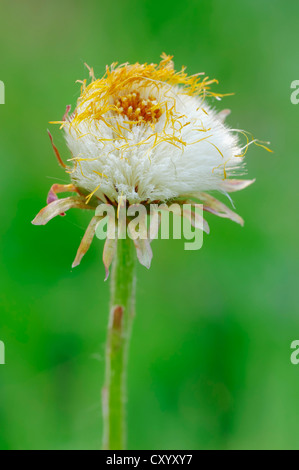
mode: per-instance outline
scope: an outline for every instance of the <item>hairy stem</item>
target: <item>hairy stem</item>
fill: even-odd
[[[128,352],[132,326],[134,316],[135,298],[135,273],[136,257],[134,245],[131,239],[118,239],[116,253],[113,263],[111,281],[111,298],[106,351],[106,361],[105,384],[103,391],[103,407],[104,429],[103,448],[109,450],[123,450],[126,446],[126,388],[127,374]]]

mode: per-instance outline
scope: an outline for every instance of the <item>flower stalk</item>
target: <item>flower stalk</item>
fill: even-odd
[[[133,242],[130,238],[118,240],[112,268],[111,283],[111,291],[110,312],[107,337],[105,367],[105,384],[103,390],[103,417],[104,421],[103,448],[107,450],[122,450],[126,448],[126,441],[127,437],[126,422],[127,378],[128,353],[132,327],[135,311],[135,276],[136,254]]]

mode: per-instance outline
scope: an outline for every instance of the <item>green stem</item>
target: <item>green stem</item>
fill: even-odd
[[[135,300],[135,273],[136,255],[134,245],[131,239],[127,238],[118,240],[117,247],[112,269],[111,284],[111,295],[110,312],[106,350],[106,361],[105,384],[103,391],[103,407],[104,431],[103,448],[109,450],[123,450],[126,446],[126,390],[128,350],[134,314]]]

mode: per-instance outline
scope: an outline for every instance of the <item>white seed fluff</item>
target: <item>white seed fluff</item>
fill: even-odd
[[[223,191],[221,186],[226,176],[234,176],[243,166],[242,150],[239,145],[237,136],[224,123],[220,115],[205,103],[201,96],[191,96],[182,92],[180,87],[168,85],[158,87],[139,83],[138,90],[142,99],[147,100],[151,96],[155,106],[160,106],[162,111],[161,116],[154,122],[130,122],[127,115],[115,111],[110,109],[104,116],[104,120],[88,117],[78,122],[73,118],[80,115],[91,102],[85,101],[82,106],[79,101],[76,111],[65,123],[64,129],[68,146],[72,154],[74,165],[70,176],[76,186],[96,195],[101,192],[112,201],[118,201],[120,195],[124,196],[130,204],[135,203],[159,201],[165,202],[183,195],[212,190]],[[122,97],[134,92],[137,88],[133,86],[122,92]]]

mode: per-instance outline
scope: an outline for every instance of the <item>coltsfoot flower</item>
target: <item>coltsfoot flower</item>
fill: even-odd
[[[53,184],[48,196],[47,205],[32,222],[37,225],[46,224],[49,220],[71,208],[77,208],[95,210],[99,204],[107,203],[118,207],[124,198],[128,204],[179,203],[194,200],[203,205],[203,209],[218,216],[228,218],[242,225],[242,218],[207,192],[216,191],[225,194],[243,189],[250,185],[255,180],[239,180],[236,176],[244,173],[244,157],[249,145],[249,139],[244,147],[239,144],[238,133],[245,131],[232,130],[223,123],[229,110],[218,112],[206,103],[206,98],[213,97],[219,100],[222,96],[211,92],[211,85],[216,82],[200,74],[188,76],[184,68],[176,73],[171,57],[163,54],[160,64],[112,64],[102,79],[96,79],[90,67],[91,83],[81,82],[81,93],[75,110],[71,115],[69,105],[62,121],[58,122],[63,129],[67,143],[72,155],[67,164],[63,162],[50,134],[52,145],[60,165],[69,173],[71,181],[69,185]],[[100,219],[95,215],[85,233],[73,265],[78,265],[89,247]],[[139,261],[148,266],[150,242],[140,245],[135,241]],[[104,251],[104,262],[107,274],[116,247],[107,239]],[[61,199],[56,197],[59,192],[73,192],[77,195]],[[203,228],[208,232],[208,227],[206,222]]]

